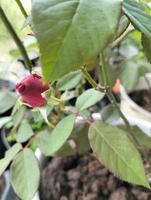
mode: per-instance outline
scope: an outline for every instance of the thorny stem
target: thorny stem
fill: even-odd
[[[109,76],[108,77],[108,72],[106,64],[103,53],[101,56],[102,61],[101,72],[102,70],[103,84],[105,86],[101,86],[95,82],[95,81],[90,75],[84,66],[83,68],[82,66],[82,71],[84,75],[87,80],[91,85],[94,88],[102,92],[106,93],[106,94],[108,98],[112,104],[116,109],[118,112],[120,116],[123,120],[130,133],[130,135],[129,135],[132,140],[137,144],[139,143],[137,141],[133,134],[133,132],[129,123],[127,119],[121,111],[119,107],[113,94],[112,93],[110,86],[109,88],[110,83]]]
[[[103,87],[95,82],[95,81],[90,75],[87,70],[85,66],[84,66],[82,67],[81,68],[81,69],[83,73],[83,74],[87,80],[93,88],[100,91],[104,93],[106,93],[107,87]]]
[[[84,75],[87,80],[92,86],[92,87],[96,89],[98,86],[96,82],[94,80],[90,75],[86,69],[84,65],[81,69]]]
[[[102,64],[100,67],[101,67],[100,72],[101,73],[100,76],[100,81],[102,78],[102,82],[104,83],[102,83],[105,87],[110,86],[110,82],[108,74],[108,67],[107,69],[105,58],[103,54],[100,55],[100,56]]]
[[[27,144],[26,144],[24,148],[26,148],[30,147],[37,135],[36,134],[32,137],[31,137]]]
[[[129,24],[127,28],[124,32],[124,34],[123,32],[121,36],[120,34],[120,38],[119,36],[110,46],[112,49],[118,45],[130,32],[134,31],[134,28]]]
[[[20,52],[24,59],[27,69],[29,69],[30,73],[32,72],[32,64],[29,58],[25,48],[22,42],[12,26],[4,12],[1,6],[0,7],[0,17],[5,26],[10,34],[14,40]]]
[[[108,90],[107,96],[113,106],[115,107],[118,112],[120,116],[123,120],[126,126],[130,133],[129,137],[135,142],[135,144],[139,145],[135,137],[134,137],[132,129],[127,119],[120,109],[119,105],[118,105],[114,96],[115,95],[113,95],[111,90]]]
[[[135,143],[136,144],[138,145],[138,143],[136,139],[133,134],[133,132],[129,123],[127,119],[121,111],[119,106],[113,94],[112,95],[111,87],[109,87],[109,88],[106,92],[106,94],[111,103],[116,109],[120,116],[123,120],[126,126],[129,131],[130,135],[129,133],[129,136]],[[101,54],[102,66],[101,66],[103,78],[104,86],[110,86],[110,82],[108,74],[108,67],[107,67],[104,54]]]
[[[25,18],[29,17],[28,16],[27,13],[20,0],[15,0],[18,5],[18,6],[20,9]]]

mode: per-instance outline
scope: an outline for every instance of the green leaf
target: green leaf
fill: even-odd
[[[4,91],[0,91],[0,114],[4,113],[5,112],[11,108],[15,105],[17,99],[15,95],[13,93],[6,91],[8,92]]]
[[[124,57],[126,61],[126,59],[129,60],[127,59],[132,59],[139,54],[139,50],[135,45],[131,44],[122,44],[119,49],[119,51],[120,55]]]
[[[75,133],[74,133],[76,136],[75,140],[74,138],[76,144],[77,150],[78,153],[81,154],[88,153],[88,152],[90,149],[90,144],[88,138],[88,131],[89,127],[88,125],[84,125],[80,130],[75,129]]]
[[[19,107],[19,108],[12,116],[12,117],[14,128],[17,128],[20,123],[22,120],[24,116],[26,108],[24,107],[26,106],[23,106]]]
[[[105,94],[98,91],[94,89],[89,89],[87,90],[78,97],[76,103],[76,108],[80,111],[81,111],[88,108],[92,106],[102,99],[103,98]]]
[[[116,35],[116,38],[120,37],[128,27],[130,23],[128,18],[124,15],[123,15],[120,20]]]
[[[59,156],[57,157],[70,156],[74,154],[74,152],[73,150],[67,141],[56,153],[51,156],[56,156],[54,157]]]
[[[27,18],[26,18],[22,27],[22,29],[26,28],[29,24],[30,27],[32,24],[32,16],[30,15],[29,14]]]
[[[144,132],[141,132],[143,131],[136,126],[133,126],[131,127],[133,132],[133,138],[134,136],[139,146],[137,147],[142,147],[149,148],[150,150],[151,146],[151,137],[147,136]],[[120,126],[120,128],[126,131],[127,131],[127,127],[123,126]]]
[[[148,61],[151,63],[151,42],[143,33],[142,36],[142,43],[143,49]]]
[[[101,111],[101,114],[102,120],[108,123],[112,123],[114,121],[119,119],[120,117],[118,112],[113,105],[109,104],[109,105],[104,107]]]
[[[68,90],[64,92],[61,96],[60,100],[64,102],[66,102],[76,97],[77,95],[76,96],[76,91],[72,90],[73,91],[68,91]]]
[[[50,140],[50,136],[52,132],[52,130],[50,129],[46,130],[48,129],[44,130],[43,130],[39,132],[38,132],[33,142],[41,151],[44,155],[48,155],[49,154],[48,151],[50,150],[47,150],[51,147],[49,146]]]
[[[52,104],[53,105],[48,105],[41,107],[38,108],[39,112],[40,110],[41,115],[49,127],[50,123],[48,119],[48,116],[52,110],[54,105]]]
[[[18,143],[13,146],[7,151],[6,150],[5,157],[4,158],[0,160],[0,177],[2,174],[8,166],[12,160],[13,160],[16,155],[22,148],[21,144]]]
[[[21,101],[19,100],[21,99],[17,99],[17,100],[14,106],[13,107],[11,115],[14,115],[19,109],[22,105]]]
[[[151,25],[150,20],[151,22],[151,16],[145,11],[144,7],[140,4],[133,0],[124,0],[123,6],[123,10],[124,12],[130,20],[135,27],[141,32],[151,41]]]
[[[32,198],[37,190],[39,185],[40,175],[38,163],[32,150],[27,148],[20,152],[16,158],[13,162],[11,166],[11,182],[14,189],[17,194],[21,199],[26,200],[32,200]]]
[[[136,86],[138,82],[140,76],[139,73],[139,64],[136,60],[132,59],[134,60],[127,60],[126,62],[122,63],[122,66],[120,68],[120,79],[123,86],[128,90],[133,90]]]
[[[135,89],[136,86],[138,82],[140,77],[145,75],[146,73],[151,71],[151,67],[149,63],[146,60],[140,59],[139,60],[137,56],[135,60],[134,58],[129,60],[128,60],[121,64],[120,69],[120,79],[122,84],[127,90],[131,90]]]
[[[82,73],[81,75],[81,70],[77,70],[79,71],[71,72],[70,73],[66,75],[61,79],[57,82],[56,89],[60,91],[69,90],[77,86],[81,79]]]
[[[89,136],[90,144],[98,159],[102,161],[109,169],[111,169],[114,174],[118,176],[122,179],[129,182],[140,185],[150,188],[147,179],[145,175],[143,164],[140,156],[135,146],[131,142],[127,136],[127,133],[120,129],[102,122],[96,122],[91,125],[89,132]]]
[[[10,122],[11,118],[12,117],[4,117],[0,118],[0,128],[2,128],[6,123]]]
[[[151,147],[151,137],[148,136],[144,133],[137,127],[135,126],[136,127],[132,127],[132,129],[134,133],[134,135],[136,139],[137,140],[139,145],[143,147],[148,148],[150,149]]]
[[[48,132],[47,130],[42,131],[36,135],[35,141],[37,145],[44,154],[44,155],[49,156],[47,155],[52,155],[55,153],[62,147],[69,137],[72,131],[74,124],[75,120],[75,116],[74,115],[70,115],[66,117],[59,122],[53,131]]]
[[[71,71],[77,70],[77,68],[86,64],[91,63],[89,62],[98,56],[98,55],[114,37],[117,26],[121,13],[121,0],[94,0],[96,1],[88,0],[69,0],[71,1],[63,0],[46,0],[42,1],[38,0],[33,0],[32,9],[32,16],[33,24],[36,36],[40,45],[41,59],[44,77],[48,81],[56,80],[57,79]]]
[[[18,129],[17,134],[17,141],[23,143],[21,142],[26,142],[32,135],[33,137],[33,133],[34,134],[31,126],[27,120],[26,120],[22,121],[22,122]]]

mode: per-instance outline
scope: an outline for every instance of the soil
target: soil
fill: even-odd
[[[136,91],[129,94],[129,95],[134,102],[135,102],[146,110],[150,112],[151,112],[151,91],[143,90],[139,90],[141,91]]]
[[[145,188],[137,186],[132,185],[128,183],[122,181],[117,178],[111,173],[97,160],[93,157],[81,156],[76,155],[68,157],[60,158],[53,158],[48,164],[43,171],[42,174],[40,190],[40,199],[43,200],[151,200],[151,191]]]

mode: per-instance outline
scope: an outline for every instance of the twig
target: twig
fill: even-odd
[[[107,88],[102,86],[101,85],[96,83],[95,81],[90,75],[87,70],[85,66],[81,67],[81,69],[83,73],[83,74],[87,80],[93,88],[100,91],[104,93],[106,93]]]
[[[20,52],[24,59],[27,70],[28,68],[31,74],[32,71],[32,64],[29,58],[25,48],[22,42],[12,26],[4,12],[1,6],[0,7],[0,17],[5,26],[10,34],[14,40]]]
[[[15,0],[17,4],[25,18],[29,17],[28,16],[28,15],[20,0]]]
[[[103,82],[104,86],[108,87],[107,86],[110,88],[106,91],[106,94],[111,103],[116,109],[120,116],[123,120],[126,126],[129,131],[129,137],[134,141],[136,145],[139,145],[134,135],[131,127],[127,119],[121,111],[119,106],[113,94],[112,93],[110,85],[110,80],[108,74],[108,68],[106,64],[105,57],[103,54],[101,54],[102,64],[101,68],[102,70],[103,79],[104,83]]]

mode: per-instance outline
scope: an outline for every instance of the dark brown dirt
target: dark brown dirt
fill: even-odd
[[[142,187],[134,186],[120,180],[114,176],[97,160],[95,158],[83,156],[84,157],[76,156],[70,156],[72,157],[57,158],[53,158],[51,161],[43,171],[42,175],[40,191],[40,200],[151,200],[151,191],[148,190]]]
[[[147,111],[151,112],[151,91],[143,90],[139,90],[141,91],[136,91],[129,94],[129,95],[133,100],[135,102],[146,110],[149,110]]]

